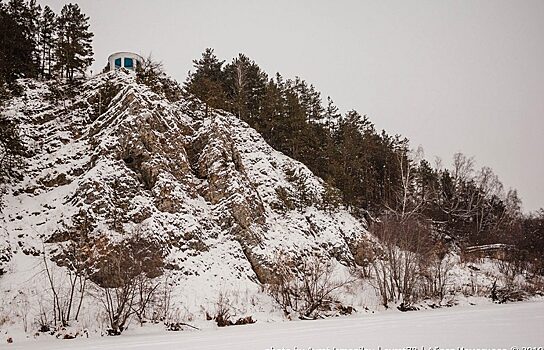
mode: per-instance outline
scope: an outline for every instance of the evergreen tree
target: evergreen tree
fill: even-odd
[[[327,106],[325,109],[324,116],[325,120],[325,124],[329,131],[330,132],[332,132],[336,125],[338,125],[339,120],[341,117],[341,115],[338,108],[334,103],[330,96],[328,96],[327,99]]]
[[[285,105],[285,111],[275,131],[278,135],[279,143],[279,148],[288,155],[296,159],[301,159],[303,153],[305,130],[306,132],[306,114],[304,109],[296,95],[293,91],[287,89],[283,91],[283,101]]]
[[[31,0],[27,2],[23,0],[10,0],[7,6],[7,8],[13,19],[24,28],[24,36],[31,42],[33,50],[32,53],[32,62],[34,63],[33,76],[37,73],[37,68],[39,65],[39,58],[37,48],[37,41],[38,23],[39,15],[41,11],[41,7],[37,5],[35,0]]]
[[[0,85],[6,85],[12,87],[16,79],[22,77],[32,77],[35,73],[35,65],[33,60],[34,45],[28,28],[24,26],[24,9],[21,4],[9,2],[11,4],[0,6]]]
[[[58,36],[55,51],[57,61],[56,66],[63,77],[73,80],[76,72],[84,74],[86,70],[93,62],[93,53],[91,44],[94,34],[89,31],[89,17],[82,13],[81,10],[77,4],[67,4],[62,8],[61,13],[57,20],[57,34]]]
[[[39,70],[42,78],[50,78],[53,67],[53,53],[55,42],[56,16],[49,6],[45,6],[39,18],[38,35],[39,58],[40,64]]]
[[[36,4],[36,0],[30,0],[27,5],[25,16],[26,24],[29,28],[30,38],[33,44],[33,60],[35,67],[35,76],[37,76],[39,71],[40,63],[40,56],[38,44],[39,36],[39,23],[41,11],[41,6]]]
[[[207,49],[199,60],[194,60],[195,72],[191,73],[185,84],[185,89],[204,104],[208,115],[208,107],[225,109],[237,115],[255,129],[276,149],[304,163],[316,174],[341,191],[345,201],[354,211],[361,210],[374,216],[389,212],[430,217],[437,232],[448,232],[455,237],[469,237],[473,242],[485,240],[487,235],[504,222],[506,213],[511,211],[504,199],[490,191],[488,182],[477,181],[471,175],[471,160],[458,156],[453,170],[437,170],[432,168],[428,162],[412,159],[408,140],[398,135],[389,135],[384,131],[378,132],[368,118],[352,110],[342,117],[330,97],[324,109],[318,90],[300,78],[285,79],[278,73],[268,81],[264,72],[246,56],[241,54],[226,65],[215,56],[212,49]]]
[[[305,112],[307,121],[317,123],[321,122],[324,115],[324,110],[321,99],[320,94],[312,84],[308,85],[308,83],[299,77],[295,77],[295,80],[288,80],[287,85],[288,89],[297,96],[300,104]]]
[[[24,149],[19,136],[19,131],[16,124],[4,116],[0,115],[0,213],[2,210],[2,196],[4,184],[9,182],[13,178],[18,178],[21,174],[21,170],[24,164],[23,161],[23,157]]]
[[[361,116],[355,111],[350,111],[341,119],[334,137],[337,153],[330,165],[330,170],[331,176],[334,180],[333,184],[341,190],[345,201],[347,204],[358,207],[368,207],[367,195],[363,192],[369,189],[364,187],[365,177],[364,170],[370,170],[367,166],[366,154],[363,148],[363,136],[359,128],[362,126],[361,121]],[[366,117],[362,122],[366,124]]]
[[[266,86],[262,102],[262,107],[259,119],[253,123],[253,127],[263,135],[263,136],[273,147],[277,148],[278,138],[275,132],[281,121],[281,117],[283,114],[283,102],[281,92],[278,86],[273,79],[270,79]]]
[[[204,105],[206,117],[209,113],[209,108],[225,108],[226,95],[224,74],[222,68],[224,61],[219,61],[211,48],[207,48],[202,55],[201,59],[192,61],[196,72],[190,73],[184,85],[185,91],[191,95],[199,99]]]
[[[254,119],[259,117],[266,89],[268,79],[266,73],[263,72],[256,63],[243,54],[240,53],[232,62],[226,65],[224,69],[225,81],[225,88],[227,101],[227,107],[231,112],[247,122],[251,123],[255,121]]]

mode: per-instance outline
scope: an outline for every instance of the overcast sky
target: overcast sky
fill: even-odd
[[[423,146],[427,159],[442,158],[444,165],[450,165],[453,153],[462,152],[475,158],[478,166],[491,166],[507,187],[517,188],[527,212],[544,206],[544,1],[467,0],[463,1],[293,1],[242,1],[80,0],[79,4],[91,20],[91,29],[94,33],[95,72],[103,68],[110,53],[117,51],[133,51],[146,56],[150,53],[165,64],[168,73],[181,82],[205,48],[212,47],[220,58],[229,60],[240,52],[245,53],[271,75],[278,71],[285,77],[299,76],[316,86],[325,99],[329,94],[343,112],[352,109],[368,115],[378,128],[408,137],[413,147]],[[42,4],[49,4],[57,13],[67,0],[38,0]]]

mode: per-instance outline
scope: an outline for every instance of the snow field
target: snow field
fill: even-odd
[[[273,323],[259,322],[252,325],[182,332],[167,332],[151,327],[137,328],[118,337],[105,337],[97,339],[55,340],[28,341],[11,344],[8,349],[79,349],[83,350],[128,349],[150,350],[155,349],[235,349],[239,350],[294,349],[398,349],[494,349],[522,350],[528,347],[544,347],[544,300],[502,305],[489,304],[403,313],[394,310],[360,316],[310,321],[277,322]]]

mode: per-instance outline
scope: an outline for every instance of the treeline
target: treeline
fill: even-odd
[[[342,191],[345,202],[355,208],[363,208],[371,212],[379,212],[385,203],[392,199],[396,184],[400,183],[399,167],[392,161],[399,155],[405,157],[407,141],[399,137],[377,132],[371,122],[354,111],[350,111],[343,118],[331,98],[324,105],[320,94],[314,86],[299,78],[287,79],[278,74],[271,78],[253,61],[241,54],[230,63],[226,64],[215,56],[212,49],[207,49],[199,60],[194,61],[195,71],[190,74],[184,86],[190,97],[197,97],[194,102],[197,107],[201,104],[206,114],[210,107],[227,110],[238,116],[258,131],[276,149],[306,164],[314,173]]]
[[[414,217],[432,224],[433,232],[440,232],[445,239],[452,238],[465,245],[472,245],[501,242],[510,243],[520,238],[512,239],[513,227],[522,223],[521,202],[515,190],[505,191],[502,184],[490,168],[475,169],[474,159],[455,153],[452,168],[444,168],[439,164],[431,165],[423,156],[422,152],[411,150],[408,139],[377,130],[370,119],[353,110],[342,115],[329,96],[325,101],[314,86],[299,78],[287,79],[278,73],[272,78],[252,60],[241,53],[228,64],[217,57],[212,49],[206,49],[201,58],[193,61],[194,67],[184,84],[184,89],[195,108],[199,108],[207,114],[210,108],[226,110],[236,115],[253,127],[276,149],[304,163],[317,175],[341,191],[342,200],[354,213],[366,216],[371,221],[381,216],[394,214],[403,217]],[[523,232],[519,236],[527,237],[531,233]]]
[[[34,1],[14,0],[4,3],[0,0],[0,88],[5,91],[9,88],[13,91],[16,79],[25,77],[48,79],[56,76],[73,80],[78,73],[83,74],[93,61],[92,41],[93,33],[89,31],[89,18],[83,13],[77,4],[65,4],[59,15],[55,14],[48,5],[43,8]]]

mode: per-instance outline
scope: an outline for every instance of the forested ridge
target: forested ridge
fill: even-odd
[[[515,189],[506,189],[490,167],[476,168],[474,159],[459,153],[452,155],[452,167],[444,167],[439,160],[434,164],[425,158],[422,149],[412,149],[407,138],[378,130],[370,119],[354,110],[341,114],[330,97],[325,100],[314,86],[300,78],[288,79],[277,73],[271,77],[247,56],[241,54],[228,63],[215,56],[213,49],[207,49],[200,59],[194,60],[194,67],[184,84],[185,92],[197,98],[193,101],[206,111],[210,108],[224,109],[236,115],[260,132],[272,146],[289,156],[302,162],[331,186],[330,201],[337,205],[341,203],[371,222],[380,222],[380,217],[393,216],[404,218],[412,217],[431,226],[433,231],[446,240],[453,239],[462,246],[502,243],[517,246],[536,260],[543,243],[542,229],[534,230],[534,223],[543,218],[543,211],[525,216],[521,210],[521,202]]]

